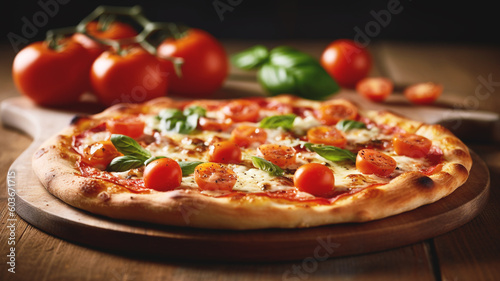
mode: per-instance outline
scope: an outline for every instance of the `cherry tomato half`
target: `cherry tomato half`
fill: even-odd
[[[169,67],[170,78],[170,88],[171,92],[177,95],[192,97],[207,97],[220,88],[227,76],[229,67],[227,55],[222,45],[210,34],[202,30],[190,28],[180,39],[169,38],[162,42],[158,47],[158,57],[176,57],[184,59],[181,68],[182,75],[179,78],[175,73],[172,62],[165,60],[165,64]]]
[[[407,99],[411,102],[415,104],[425,105],[426,104],[430,104],[434,102],[438,99],[441,94],[443,90],[443,86],[432,82],[428,82],[424,83],[420,83],[412,85],[408,87],[404,90],[404,94]]]
[[[231,133],[231,141],[242,147],[248,147],[254,144],[260,144],[266,142],[267,138],[267,134],[264,129],[252,126],[246,125],[240,125],[234,129]]]
[[[131,26],[122,22],[114,21],[110,23],[103,27],[98,22],[94,21],[88,23],[86,27],[87,33],[99,39],[111,39],[116,40],[129,38],[137,36],[137,31]],[[75,33],[72,37],[75,41],[79,43],[84,47],[85,47],[90,54],[93,60],[94,60],[104,51],[109,49],[109,47],[101,44],[87,36],[81,33]]]
[[[275,144],[264,144],[258,147],[258,151],[262,154],[263,158],[282,168],[286,168],[290,166],[295,164],[296,160],[296,151],[291,147],[283,145]]]
[[[99,169],[104,170],[114,158],[119,156],[122,154],[117,151],[115,147],[110,140],[106,140],[108,141],[103,141],[97,142],[85,148],[83,152],[86,160],[93,166]]]
[[[258,120],[259,116],[260,107],[258,103],[248,100],[234,100],[225,105],[222,109],[222,113],[228,118],[229,118],[235,122],[244,122],[246,121],[251,122],[255,122]]]
[[[221,132],[225,131],[229,129],[233,123],[231,119],[227,118],[222,120],[212,118],[204,117],[200,117],[199,120],[199,125],[201,130],[206,131],[214,131]]]
[[[229,164],[230,163],[237,164],[241,162],[242,156],[240,147],[236,144],[230,141],[225,141],[219,142],[210,145],[209,152],[209,161],[212,162]]]
[[[356,160],[356,167],[361,173],[366,174],[373,174],[384,177],[390,175],[395,169],[397,165],[396,161],[391,157],[383,153],[370,149],[363,149],[358,152]]]
[[[339,121],[344,119],[348,119],[353,120],[357,117],[358,113],[357,107],[353,104],[345,100],[332,100],[323,103],[315,113],[316,116],[322,124],[327,125],[335,125]]]
[[[235,184],[237,180],[237,176],[233,170],[226,166],[218,163],[209,163],[211,162],[198,165],[195,169],[194,176],[195,181],[201,190],[231,190]]]
[[[381,102],[385,100],[393,91],[393,83],[389,79],[382,77],[368,77],[370,78],[365,78],[359,81],[356,86],[356,91],[366,98],[372,101],[377,102]]]
[[[334,175],[332,170],[325,166],[321,164],[317,163],[308,163],[298,168],[294,175],[294,185],[301,191],[306,192],[319,197],[327,197],[333,190],[335,186],[335,180]]]
[[[432,143],[428,138],[419,135],[406,133],[407,134],[398,134],[393,137],[393,145],[395,152],[399,155],[403,155],[415,158],[420,158],[424,157],[429,153]]]
[[[144,181],[145,187],[159,191],[167,191],[172,190],[181,185],[182,177],[182,171],[180,166],[175,160],[168,158],[160,158],[149,163],[146,167],[144,171]]]
[[[307,132],[307,138],[311,143],[328,145],[335,146],[341,148],[343,148],[347,142],[347,139],[341,131],[334,127],[320,126],[309,129]]]
[[[38,104],[44,106],[59,106],[77,102],[82,93],[88,88],[88,71],[92,62],[85,49],[79,44],[70,39],[66,39],[60,43],[56,49],[49,48],[48,44],[44,42],[36,42],[29,45],[20,51],[16,56],[13,63],[12,73],[14,82],[19,92],[26,96]]]
[[[157,58],[141,48],[133,48],[122,55],[107,51],[101,54],[95,61],[92,66],[91,75],[91,83],[94,92],[102,104],[109,106],[118,103],[139,103],[166,95],[167,91],[167,80],[168,74],[165,67]]]
[[[106,121],[106,126],[109,131],[113,134],[119,134],[128,136],[132,138],[137,138],[144,134],[145,122],[137,118],[131,117],[120,117],[116,118],[110,119]]]
[[[321,64],[330,75],[343,87],[354,88],[354,87],[358,81],[367,76],[371,69],[372,64],[372,60],[368,50],[358,45],[355,41],[347,39],[340,39],[332,42],[324,51],[320,60]]]

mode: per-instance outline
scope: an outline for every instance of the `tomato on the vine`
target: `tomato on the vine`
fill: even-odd
[[[12,70],[14,83],[20,92],[31,99],[36,103],[43,106],[58,106],[77,102],[82,93],[87,89],[88,83],[88,71],[90,67],[91,61],[87,52],[81,45],[70,39],[65,39],[53,47],[46,42],[36,42],[29,45],[20,51],[15,57]]]
[[[358,45],[355,41],[347,39],[340,39],[332,42],[324,51],[320,59],[321,64],[330,75],[343,87],[354,88],[354,87],[358,81],[366,77],[370,72],[372,64],[372,60],[368,50]]]
[[[90,75],[92,88],[101,103],[107,106],[114,104],[123,102],[128,103],[138,103],[142,102],[166,95],[168,82],[168,74],[164,65],[154,56],[142,48],[134,48],[127,50],[122,50],[123,54],[116,52],[107,51],[101,54],[93,63]]]
[[[225,51],[222,45],[210,34],[202,30],[192,28],[188,30],[177,39],[173,38],[168,38],[161,43],[158,47],[158,56],[162,58],[171,57],[183,58],[183,62],[181,69],[182,74],[179,78],[175,73],[172,62],[165,60],[165,63],[169,68],[170,91],[174,94],[192,97],[206,97],[219,89],[226,78],[228,73],[228,59]]]
[[[130,38],[137,36],[137,31],[131,26],[127,24],[118,21],[114,21],[103,25],[96,21],[92,21],[86,25],[86,29],[87,33],[99,39],[111,39],[116,40]],[[104,51],[109,49],[109,47],[101,44],[82,33],[75,33],[72,37],[73,39],[87,49],[93,59],[95,59]]]

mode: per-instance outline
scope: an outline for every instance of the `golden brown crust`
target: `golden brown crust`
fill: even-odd
[[[120,186],[107,181],[82,176],[75,163],[81,156],[70,148],[71,138],[74,134],[98,124],[107,118],[133,113],[156,112],[166,107],[179,107],[186,103],[164,98],[160,98],[141,105],[116,105],[95,116],[74,119],[73,125],[45,143],[41,147],[33,156],[33,167],[36,174],[48,191],[68,204],[97,214],[119,219],[134,220],[171,225],[227,229],[290,228],[306,227],[345,222],[362,222],[378,219],[397,214],[434,202],[448,195],[466,181],[472,162],[467,147],[449,131],[438,125],[428,125],[386,112],[367,112],[368,116],[377,122],[391,126],[398,126],[409,132],[413,132],[431,139],[434,145],[443,149],[444,161],[441,171],[428,176],[416,171],[406,172],[395,178],[387,184],[369,187],[357,193],[341,197],[330,205],[312,205],[251,195],[239,198],[224,197],[218,198],[205,196],[194,190],[176,190],[168,192],[153,192],[145,194],[130,193]],[[278,96],[270,99],[286,103],[297,103],[315,106],[316,102],[306,101],[290,96]]]

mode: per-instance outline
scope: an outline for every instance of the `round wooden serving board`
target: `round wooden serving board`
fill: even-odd
[[[43,141],[67,126],[74,113],[43,109],[35,106],[25,98],[15,98],[2,102],[2,120],[4,124],[20,129],[33,137],[34,143],[11,165],[11,171],[15,171],[16,203],[16,211],[24,219],[31,224],[49,233],[69,241],[101,249],[178,259],[245,261],[262,261],[299,260],[309,257],[319,259],[365,253],[388,249],[410,244],[440,235],[467,223],[479,213],[486,202],[489,188],[489,173],[485,163],[472,151],[474,163],[468,181],[449,196],[433,204],[423,206],[415,210],[373,222],[334,225],[304,229],[275,229],[244,231],[230,231],[182,228],[113,220],[73,208],[49,194],[39,182],[31,169],[31,158],[34,152]]]

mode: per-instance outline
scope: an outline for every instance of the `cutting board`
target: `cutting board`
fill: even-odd
[[[237,261],[265,261],[298,260],[309,258],[320,260],[327,258],[365,253],[393,248],[414,243],[440,235],[456,228],[468,222],[480,212],[486,202],[489,188],[489,173],[485,163],[472,151],[473,164],[470,176],[466,183],[449,196],[439,201],[402,214],[371,222],[333,225],[303,229],[274,229],[243,231],[228,231],[173,227],[126,221],[119,221],[99,216],[71,207],[49,194],[38,181],[31,168],[31,156],[42,142],[68,125],[75,113],[66,111],[39,108],[23,97],[4,100],[1,105],[1,117],[4,124],[18,129],[28,134],[33,138],[33,142],[12,165],[10,170],[16,172],[16,210],[19,216],[39,229],[66,240],[99,249],[122,253],[129,253],[175,259]],[[439,116],[445,116],[442,111],[436,116],[424,115],[439,121]],[[479,119],[493,117],[479,114]],[[416,116],[418,112],[408,112]]]

